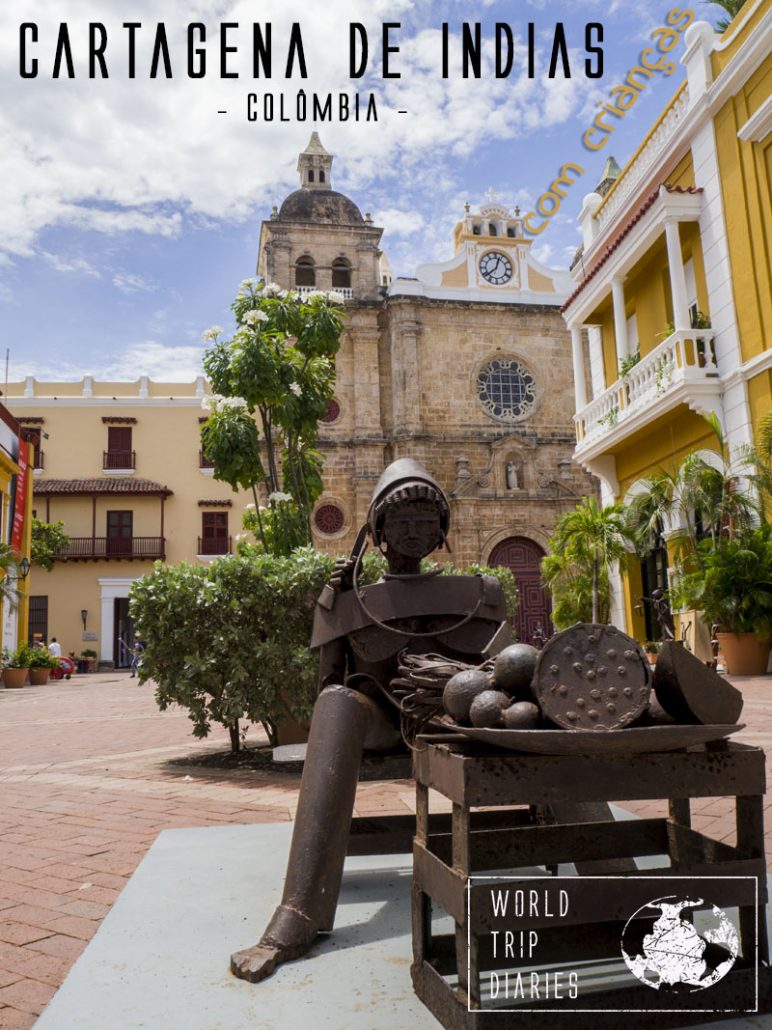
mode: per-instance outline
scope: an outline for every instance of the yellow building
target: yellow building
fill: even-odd
[[[29,567],[31,526],[32,473],[28,460],[32,449],[24,437],[19,423],[4,405],[0,403],[0,538],[18,560],[18,564],[9,566],[4,575],[8,581],[8,597],[0,596],[0,620],[2,624],[2,647],[11,651],[26,640],[28,607],[29,582],[26,572]]]
[[[30,635],[37,632],[47,640],[56,636],[64,652],[93,649],[101,662],[126,667],[133,635],[128,615],[128,594],[132,581],[148,572],[157,558],[174,564],[184,559],[206,562],[232,550],[248,497],[213,479],[212,469],[201,452],[200,424],[206,417],[201,404],[208,389],[202,376],[193,383],[160,384],[143,377],[134,382],[99,382],[88,376],[78,382],[39,383],[32,378],[7,386],[7,401],[36,450],[33,511],[43,521],[63,521],[70,544],[50,573],[36,567],[30,575]],[[0,485],[5,489],[4,457],[0,452]]]
[[[717,443],[702,415],[717,413],[731,452],[752,441],[759,418],[772,407],[772,323],[770,177],[772,169],[772,9],[768,0],[749,0],[723,36],[704,22],[692,23],[684,34],[686,79],[606,193],[586,196],[580,218],[583,236],[582,258],[574,263],[575,288],[562,310],[572,336],[577,402],[575,459],[600,478],[605,503],[630,499],[643,479],[661,468],[672,468],[690,451],[704,450],[709,461]],[[658,555],[620,586],[614,620],[642,639],[653,630],[634,609],[638,594],[664,583],[667,562],[664,544]]]

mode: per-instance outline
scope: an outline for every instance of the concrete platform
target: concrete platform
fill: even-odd
[[[348,858],[335,932],[314,947],[312,958],[284,965],[265,983],[254,985],[237,980],[227,971],[230,952],[255,943],[279,899],[292,825],[232,826],[166,831],[161,833],[89,945],[36,1024],[36,1030],[133,1030],[139,1028],[170,1030],[305,1030],[321,1027],[337,1030],[435,1030],[440,1026],[414,995],[410,978],[410,864],[405,856]],[[709,1024],[729,1030],[751,1027],[772,1028],[772,1015]]]
[[[272,978],[257,986],[235,979],[228,970],[229,953],[257,942],[280,896],[292,825],[283,824],[167,830],[161,833],[87,948],[37,1022],[38,1030],[133,1030],[137,1028],[175,1030],[307,1030],[318,1027],[352,1030],[435,1030],[439,1025],[414,994],[410,978],[410,860],[405,855],[347,859],[335,933],[315,946],[312,959],[281,966]]]

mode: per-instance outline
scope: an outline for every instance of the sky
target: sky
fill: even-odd
[[[5,0],[0,15],[0,360],[10,351],[8,378],[75,379],[89,373],[101,378],[183,381],[201,373],[202,332],[213,323],[231,328],[230,303],[242,279],[254,274],[261,220],[298,185],[297,156],[315,129],[334,158],[333,184],[385,229],[382,245],[395,275],[414,275],[417,264],[451,257],[451,233],[467,202],[477,207],[491,187],[501,203],[529,211],[567,160],[586,169],[544,231],[534,239],[534,254],[547,265],[566,268],[581,239],[576,216],[612,153],[622,165],[685,76],[677,47],[673,75],[655,74],[601,151],[588,151],[581,138],[612,87],[620,84],[672,7],[666,0],[443,0],[331,0],[306,4],[295,0],[132,0],[131,4],[93,0],[36,0],[35,5]],[[296,97],[299,92],[375,98],[379,120],[298,121]],[[483,66],[480,78],[462,78],[459,57],[462,22],[482,22]],[[205,78],[188,78],[184,31],[191,21],[207,25]],[[272,76],[252,77],[252,24],[272,25]],[[598,80],[584,76],[586,22],[603,24],[604,75]],[[104,56],[109,78],[88,78],[89,22],[103,22],[108,36]],[[507,77],[495,78],[494,44],[496,22],[509,24],[515,41],[513,69]],[[273,94],[275,112],[284,93],[291,120],[247,120],[247,96]],[[369,63],[361,78],[350,78],[349,23],[366,26]],[[19,25],[34,18],[38,34],[26,57],[39,59],[36,79],[19,76]],[[165,26],[174,78],[149,78],[158,21]],[[546,76],[557,21],[564,25],[572,75]],[[76,78],[52,76],[60,22],[67,22]],[[308,78],[285,75],[292,21],[299,23]],[[390,34],[389,69],[400,78],[383,78],[382,23],[400,23]],[[238,78],[220,78],[220,24],[230,23],[226,69]],[[128,21],[136,22],[135,78],[128,77]],[[534,23],[535,77],[527,75],[527,23]],[[448,23],[450,74],[442,76],[441,25]],[[692,5],[696,18],[715,23],[717,8],[701,0]]]

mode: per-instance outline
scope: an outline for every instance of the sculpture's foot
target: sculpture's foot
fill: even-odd
[[[316,936],[316,932],[306,916],[282,904],[276,911],[261,941],[252,947],[235,953],[231,956],[230,968],[232,973],[239,978],[255,983],[262,981],[273,973],[277,965],[300,957],[308,951]]]
[[[282,961],[280,949],[259,944],[235,953],[231,956],[230,965],[231,971],[235,976],[253,983],[257,983],[271,975],[274,971],[278,963]]]

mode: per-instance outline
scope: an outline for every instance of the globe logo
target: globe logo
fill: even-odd
[[[628,920],[622,935],[622,954],[629,969],[638,980],[653,989],[681,993],[692,993],[714,985],[731,970],[739,951],[739,942],[736,930],[724,911],[712,904],[712,913],[703,913],[705,926],[700,933],[685,915],[691,909],[704,905],[703,899],[678,899],[674,896],[664,896],[643,905]]]

